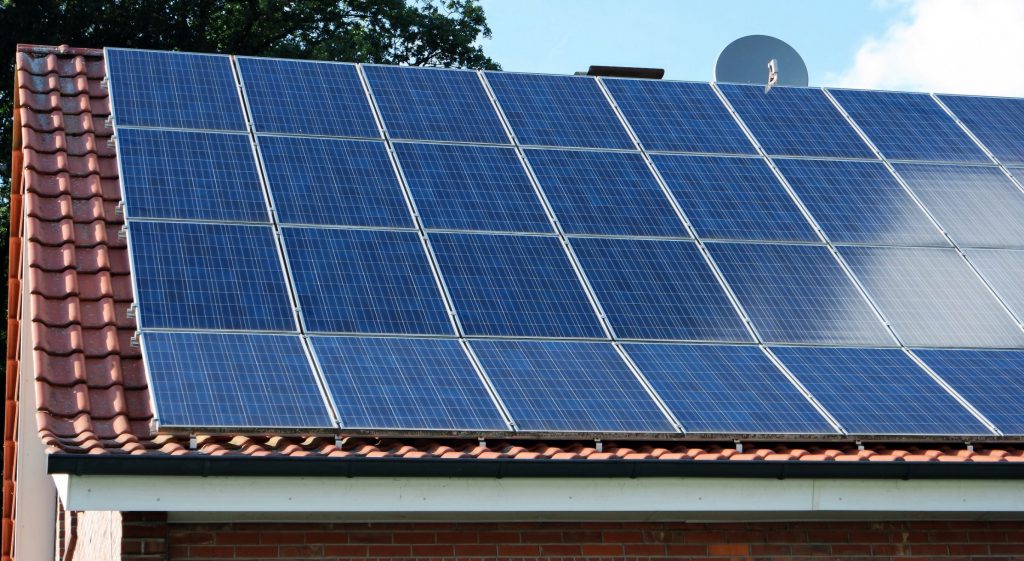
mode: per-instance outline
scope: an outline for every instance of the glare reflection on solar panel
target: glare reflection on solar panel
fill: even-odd
[[[393,145],[424,227],[430,229],[477,230],[492,231],[553,233],[553,227],[531,183],[523,165],[513,149],[496,147],[409,143],[401,142]]]
[[[470,344],[520,431],[621,432],[677,432],[610,343],[496,340],[474,340]]]
[[[581,266],[618,337],[632,339],[702,340],[712,341],[752,341],[751,337],[722,287],[692,241],[600,238],[572,238],[571,243],[580,261]]]
[[[332,428],[333,424],[299,336],[240,333],[188,333],[146,332],[141,340],[160,427],[221,427],[259,429],[276,428],[293,429]]]
[[[571,234],[588,234],[689,237],[685,227],[644,160],[638,153],[562,150],[526,150],[526,157],[537,177],[539,183],[564,231]]]
[[[1002,164],[1024,164],[1024,99],[1010,98],[949,95],[939,95],[940,99],[957,117],[986,147]]]
[[[995,166],[968,166],[917,164],[895,164],[895,169],[956,244],[962,247],[985,247],[1024,248],[1024,194]]]
[[[897,336],[907,345],[966,347],[1024,347],[1024,333],[954,249],[855,247],[840,247],[840,253],[892,326]]]
[[[249,136],[236,134],[120,128],[117,135],[118,155],[127,214],[130,218],[160,218],[269,223],[269,213],[257,169],[255,157]]]
[[[1009,350],[920,349],[914,349],[914,353],[983,415],[1006,435],[1024,435],[1024,352]]]
[[[229,56],[120,49],[105,49],[105,56],[110,84],[111,102],[119,126],[133,126],[246,131],[246,122]]]
[[[652,158],[655,165],[699,236],[703,238],[741,240],[796,241],[812,242],[820,240],[798,207],[762,159],[700,156],[664,155],[654,154]]]
[[[472,71],[433,69],[434,68],[363,65],[364,71],[390,138],[500,144],[509,144],[509,139],[494,107],[476,73]]]
[[[659,151],[735,154],[756,154],[754,147],[708,83],[664,81],[658,80],[604,78],[603,82],[646,150]]]
[[[327,225],[398,227],[412,228],[414,224],[395,171],[383,142],[301,137],[288,137],[260,135],[258,139],[268,182],[279,220],[283,223]]]
[[[1022,281],[1024,277],[1024,251],[993,249],[969,249],[965,252],[971,262],[985,280],[994,290],[999,298],[1005,303],[1018,319],[1024,319],[1024,285]]]
[[[709,251],[756,328],[766,342],[786,342],[819,344],[896,345],[883,324],[825,246],[799,245],[722,243],[708,243]]]
[[[133,279],[137,288],[136,299],[140,312],[140,325],[145,328],[217,329],[229,330],[292,331],[296,328],[284,275],[271,227],[221,224],[135,222],[130,225],[130,239],[133,256]]]
[[[461,345],[453,339],[405,338],[317,337],[309,338],[344,428],[428,430],[509,430]]]
[[[806,347],[772,347],[772,351],[794,375],[841,425],[852,435],[990,435],[990,431],[900,349]]]
[[[940,106],[928,94],[854,90],[830,90],[830,92],[886,158],[898,160],[914,160],[960,162],[989,162],[988,157]]]
[[[562,246],[556,237],[473,234],[431,234],[430,238],[443,277],[464,330],[469,335],[554,337],[604,337],[604,331]]]
[[[634,144],[593,77],[486,72],[485,75],[518,141],[523,145],[581,147],[616,149],[636,149]]]
[[[432,270],[418,234],[414,232],[286,227],[282,229],[282,236],[294,280],[294,286],[306,329],[313,332],[430,334],[452,334],[453,330]]]
[[[651,343],[625,345],[626,352],[688,433],[724,433],[831,434],[836,432],[798,389],[757,346],[690,345]]]
[[[762,86],[730,84],[717,84],[754,136],[769,155],[869,158],[874,159],[874,154],[820,89],[812,88],[776,87],[766,94]]]
[[[882,163],[834,160],[780,159],[774,161],[794,191],[832,242],[916,246],[951,246],[949,242],[925,213],[885,167]]]
[[[320,62],[246,57],[236,57],[255,131],[328,136],[377,138],[381,136],[355,65],[335,62]]]

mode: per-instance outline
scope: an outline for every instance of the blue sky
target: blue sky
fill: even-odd
[[[1023,77],[1005,76],[1002,68],[1018,68],[1024,48],[1024,0],[730,0],[712,1],[668,0],[481,0],[494,36],[483,43],[486,52],[507,70],[549,73],[571,73],[594,64],[659,67],[666,69],[666,79],[710,80],[717,55],[730,41],[748,34],[770,34],[784,40],[800,52],[808,66],[811,84],[889,89],[998,94],[1024,96],[1024,73],[1013,72]]]

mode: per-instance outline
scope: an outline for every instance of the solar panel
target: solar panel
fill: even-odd
[[[643,158],[637,153],[557,150],[526,150],[526,157],[565,233],[587,234],[688,237],[686,229]]]
[[[443,277],[466,335],[550,337],[604,337],[604,332],[570,262],[557,237],[468,234],[432,234],[430,238]]]
[[[497,113],[476,72],[409,67],[363,65],[364,71],[390,138],[501,144],[509,144],[509,139]]]
[[[426,430],[509,430],[498,409],[459,342],[451,339],[335,337],[311,337],[311,344],[329,391],[337,407],[343,428]]]
[[[952,249],[914,248],[841,247],[840,252],[904,344],[919,346],[988,347],[1024,347],[1024,334],[958,253]]]
[[[995,247],[1024,248],[1024,195],[997,167],[907,164],[896,164],[895,169],[922,201],[925,206],[954,241],[962,247]]]
[[[142,328],[214,329],[269,331],[294,331],[296,327],[272,227],[219,224],[132,222],[130,236],[136,299]]]
[[[948,241],[920,207],[881,163],[837,160],[775,159],[775,163],[794,191],[832,242],[917,246],[951,246]]]
[[[636,149],[634,144],[593,77],[486,72],[485,76],[493,91],[519,143],[526,145],[603,148],[612,149]]]
[[[553,227],[535,191],[519,158],[513,149],[496,147],[409,143],[394,143],[395,152],[425,228],[465,230],[553,233]]]
[[[689,241],[600,238],[574,238],[571,242],[582,268],[618,337],[630,339],[656,339],[722,341],[753,341],[723,289],[694,243]]]
[[[603,82],[646,150],[657,151],[736,154],[756,154],[754,147],[708,83],[683,82],[637,79],[612,79],[602,78]]]
[[[989,435],[987,428],[982,424],[902,351],[897,349],[806,347],[772,347],[772,351],[839,423],[852,435]]]
[[[330,225],[396,227],[410,228],[414,226],[411,214],[386,148],[383,142],[259,135],[258,139],[270,189],[279,219],[282,223]]]
[[[939,95],[940,99],[1002,164],[1024,164],[1024,99],[989,97],[944,95]]]
[[[1024,184],[1024,168],[1008,167],[1007,170],[1013,177],[1019,183]]]
[[[995,291],[999,297],[1019,319],[1024,319],[1024,286],[1021,281],[1024,277],[1024,251],[979,249],[970,249],[965,252],[969,259],[985,280]]]
[[[305,328],[313,332],[431,334],[452,334],[453,330],[428,258],[417,233],[376,230],[301,228],[282,228],[282,236],[294,280],[294,286]]]
[[[776,87],[766,94],[762,86],[730,84],[717,84],[721,90],[754,136],[769,155],[869,158],[874,160],[875,156],[821,90],[808,88]]]
[[[625,350],[688,433],[779,434],[832,434],[837,433],[798,389],[757,346],[692,345],[647,343],[624,345]]]
[[[118,126],[139,126],[218,130],[246,131],[246,123],[229,56],[194,54],[107,48],[105,52],[112,107]]]
[[[677,432],[610,343],[497,340],[475,340],[470,344],[520,431],[625,432]]]
[[[159,218],[249,222],[269,222],[269,215],[258,173],[254,153],[248,135],[216,133],[120,128],[117,135],[118,157],[126,207],[131,218]]]
[[[827,247],[807,245],[711,243],[706,246],[764,341],[821,344],[879,345],[883,346],[896,344],[882,323],[830,253]]]
[[[927,94],[853,90],[829,90],[832,94],[887,159],[959,162],[989,162],[988,157],[940,106]]]
[[[697,156],[652,155],[653,161],[698,235],[704,238],[744,240],[794,241],[819,241],[818,237],[795,203],[762,159]]]
[[[319,62],[262,58],[236,57],[254,128],[258,132],[269,132],[329,136],[377,138],[381,136],[355,65],[335,62]]]
[[[201,428],[209,427],[303,429],[330,429],[334,426],[299,336],[237,333],[146,332],[142,340],[148,376],[160,427]]]
[[[922,349],[913,351],[917,356],[961,395],[984,416],[1006,435],[1024,435],[1024,352],[1008,350],[990,350]]]

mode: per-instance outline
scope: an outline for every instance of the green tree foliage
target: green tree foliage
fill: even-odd
[[[10,177],[15,49],[18,43],[83,47],[125,47],[359,62],[499,69],[498,65],[483,53],[478,40],[491,35],[483,9],[473,0],[57,0],[0,0],[0,55],[5,61],[0,71],[0,263],[3,273],[7,271]],[[6,273],[1,281],[6,295]],[[6,322],[0,325],[6,340]]]

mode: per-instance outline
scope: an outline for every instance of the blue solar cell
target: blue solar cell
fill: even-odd
[[[881,163],[833,160],[776,159],[775,163],[783,174],[794,191],[832,242],[919,246],[951,246],[949,242],[921,208]]]
[[[989,158],[940,106],[928,94],[854,90],[829,90],[832,94],[880,151],[887,159],[962,162],[990,162]]]
[[[589,234],[688,237],[688,232],[641,155],[633,153],[584,151],[542,150],[526,150],[526,156],[565,233]]]
[[[818,237],[798,207],[762,159],[697,156],[652,155],[653,161],[698,235],[704,238],[743,240],[797,241],[819,241]]]
[[[674,344],[625,344],[626,352],[688,433],[795,434],[832,434],[837,433],[800,391],[758,347],[748,346],[686,345]]]
[[[459,342],[451,339],[328,337],[312,337],[310,341],[344,428],[427,430],[509,430],[498,409]]]
[[[246,122],[229,56],[118,49],[105,49],[105,57],[110,85],[111,103],[117,125],[220,130],[246,130]]]
[[[1024,248],[1024,195],[997,167],[906,164],[895,164],[895,169],[951,238],[961,247],[995,247]]]
[[[913,351],[917,356],[983,415],[1006,435],[1024,435],[1024,352],[1007,350],[985,350],[924,349]]]
[[[1008,167],[1007,170],[1013,177],[1018,183],[1024,184],[1024,168]]]
[[[601,79],[605,85],[646,150],[660,151],[738,154],[755,154],[756,150],[709,84],[705,83],[633,79]]]
[[[495,147],[407,143],[395,143],[394,148],[424,227],[439,229],[507,231],[553,233],[553,228],[541,202],[531,183],[521,162],[513,149]]]
[[[258,174],[255,157],[248,135],[234,134],[119,128],[117,136],[118,154],[127,213],[130,218],[160,218],[269,223],[269,213]]]
[[[257,132],[269,132],[331,136],[377,138],[381,136],[355,65],[335,62],[318,62],[261,58],[237,57],[237,61],[254,127]]]
[[[410,228],[414,226],[411,214],[386,148],[382,142],[333,139],[270,136],[260,135],[258,141],[265,166],[267,179],[279,219],[282,223],[361,226],[402,227]]]
[[[840,253],[894,329],[897,336],[907,345],[969,347],[1024,347],[1024,334],[958,253],[954,249],[851,247],[840,247]]]
[[[558,337],[604,337],[604,332],[576,274],[558,239],[553,237],[467,234],[433,234],[430,238],[442,274],[465,333],[471,335]]]
[[[588,77],[486,72],[485,75],[518,141],[523,145],[635,149],[634,144],[594,78]]]
[[[965,253],[981,275],[994,290],[999,297],[1019,319],[1024,319],[1024,285],[1022,281],[1024,277],[1024,251],[976,249],[968,249]]]
[[[826,409],[852,435],[990,435],[989,431],[909,357],[898,349],[804,347],[772,347],[772,351]]]
[[[479,340],[469,343],[520,431],[627,432],[677,432],[611,344],[607,343],[495,340]]]
[[[582,268],[618,337],[633,339],[701,340],[712,341],[752,341],[751,337],[722,287],[694,243],[689,241],[610,238],[573,238],[572,243]]]
[[[363,68],[390,138],[506,144],[510,141],[501,121],[476,72],[412,67],[380,66],[367,65]]]
[[[727,84],[718,84],[721,90],[766,152],[771,155],[874,158],[874,154],[820,89],[775,87],[766,95],[762,86]]]
[[[282,234],[305,327],[312,332],[434,334],[452,334],[453,330],[436,280],[418,234],[411,232],[336,229],[284,228]]]
[[[1024,164],[1024,99],[968,96],[940,95],[940,99],[1002,164]]]
[[[218,224],[135,222],[129,226],[134,278],[141,327],[149,328],[213,329],[291,331],[296,329],[284,274],[271,227]]]
[[[243,333],[187,333],[145,332],[142,340],[148,376],[160,427],[207,428],[330,428],[334,426],[300,338],[296,336]]]
[[[807,245],[708,243],[710,253],[764,341],[821,344],[890,345],[896,344],[880,320],[826,247]]]

